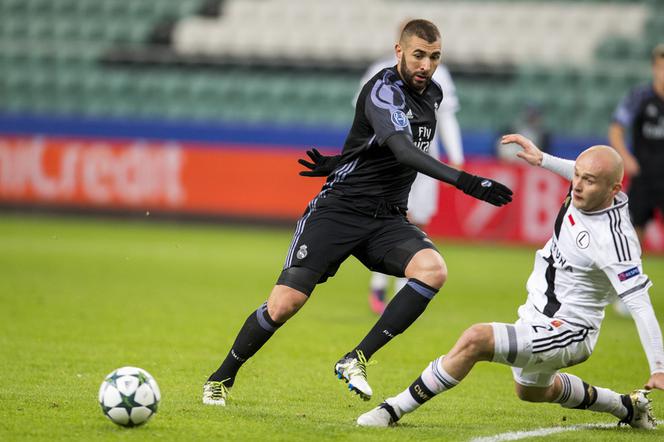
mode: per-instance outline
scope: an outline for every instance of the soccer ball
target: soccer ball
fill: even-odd
[[[129,427],[141,425],[148,421],[152,415],[156,413],[161,396],[159,388],[153,377],[145,370],[134,367],[122,367],[109,374],[101,384],[99,392],[99,401],[102,411],[110,420],[119,425]]]

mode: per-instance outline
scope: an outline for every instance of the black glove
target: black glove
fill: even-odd
[[[341,157],[340,155],[334,156],[323,156],[317,149],[313,148],[306,152],[309,157],[313,162],[313,164],[303,159],[298,159],[298,163],[311,170],[300,171],[298,175],[310,177],[325,177],[332,173],[338,164]]]
[[[465,193],[478,199],[486,201],[495,206],[502,206],[512,201],[512,190],[500,183],[496,181],[479,176],[468,174],[462,170],[456,182],[456,187]]]

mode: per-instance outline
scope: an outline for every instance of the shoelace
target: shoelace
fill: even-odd
[[[367,361],[362,351],[356,351],[357,356],[357,363],[348,370],[350,375],[356,375],[358,374],[365,378],[367,377],[366,372],[366,367],[377,364],[377,361],[373,360],[374,361]]]
[[[224,383],[231,379],[229,378],[219,381],[212,381],[211,384],[212,395],[212,399],[216,400],[223,399],[230,397],[230,392]]]

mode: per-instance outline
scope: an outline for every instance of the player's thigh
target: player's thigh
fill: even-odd
[[[408,202],[408,218],[414,224],[423,226],[429,223],[430,219],[434,216],[437,211],[438,203],[438,181],[426,175],[419,173],[412,186]]]
[[[284,269],[277,284],[282,284],[302,291],[300,287],[294,286],[291,279],[311,279],[318,274],[318,279],[315,283],[323,282],[329,277],[334,275],[343,261],[348,257],[356,246],[368,233],[367,224],[361,220],[359,215],[335,210],[322,209],[308,212],[299,220],[284,263]],[[307,269],[309,273],[301,271],[302,276],[296,275],[289,279],[289,273],[299,273],[287,271],[292,268],[301,269]]]
[[[410,223],[403,216],[396,216],[390,219],[381,220],[381,226],[373,232],[369,238],[352,252],[369,269],[400,277],[405,276],[405,270],[413,257],[421,250],[432,249],[439,257],[440,254],[433,243],[422,230]]]
[[[593,332],[588,328],[576,326],[554,319],[547,321],[535,321],[527,322],[520,319],[514,324],[492,323],[494,334],[494,362],[502,363],[513,367],[514,380],[521,385],[536,387],[546,387],[550,385],[556,372],[561,368],[572,366],[586,360],[592,352]]]

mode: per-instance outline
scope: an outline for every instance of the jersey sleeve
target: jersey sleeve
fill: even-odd
[[[643,271],[642,266],[640,261],[625,261],[623,262],[614,262],[609,264],[602,268],[603,272],[606,274],[617,295],[623,299],[638,293],[646,292],[652,284],[647,275]]]
[[[641,259],[641,250],[635,233],[625,234],[626,229],[623,229],[619,213],[608,214],[610,222],[608,235],[602,239],[602,244],[599,255],[595,258],[598,265],[608,278],[618,297],[625,299],[633,294],[645,292],[652,284],[648,277],[643,271]]]
[[[395,85],[384,79],[380,79],[375,82],[370,92],[366,97],[364,113],[374,131],[378,144],[382,145],[391,136],[397,133],[403,133],[412,138],[412,133],[409,121],[405,113],[405,97],[403,92]]]
[[[618,104],[612,116],[612,121],[617,123],[624,127],[629,127],[631,126],[641,101],[643,95],[640,88],[634,88],[627,93]]]
[[[664,372],[664,351],[661,330],[649,297],[647,290],[639,294],[625,298],[625,304],[628,308],[635,322],[643,348],[646,354],[649,364],[651,374]]]

